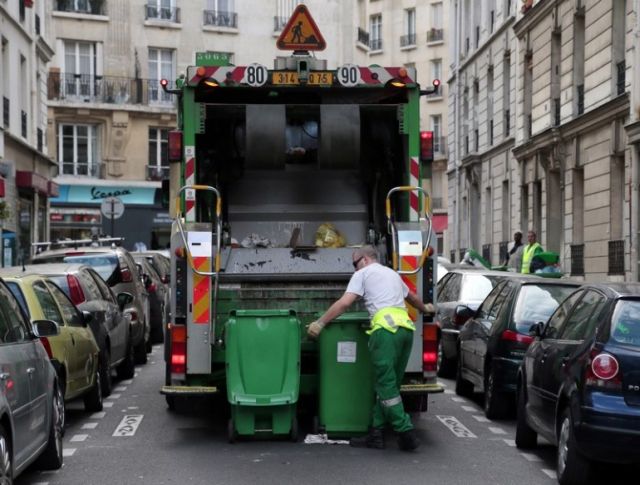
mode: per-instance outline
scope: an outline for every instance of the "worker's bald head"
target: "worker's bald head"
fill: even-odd
[[[358,248],[354,251],[353,256],[354,261],[359,259],[362,257],[366,257],[371,260],[378,261],[378,255],[377,251],[372,245],[366,245]]]

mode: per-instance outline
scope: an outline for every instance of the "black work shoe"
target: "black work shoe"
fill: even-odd
[[[420,442],[416,435],[415,431],[416,430],[412,429],[407,431],[399,433],[398,438],[398,445],[401,450],[406,451],[411,451],[415,450],[420,446]]]
[[[383,430],[378,428],[371,428],[366,436],[359,437],[355,437],[350,439],[350,446],[355,447],[365,447],[375,449],[385,449],[385,444]]]

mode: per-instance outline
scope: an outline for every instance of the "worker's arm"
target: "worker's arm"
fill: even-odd
[[[312,337],[317,337],[325,326],[332,320],[336,318],[342,314],[355,302],[358,297],[355,293],[345,292],[342,297],[332,304],[330,308],[317,320],[311,323],[308,328],[308,334]]]
[[[414,308],[423,313],[433,315],[435,311],[434,305],[430,303],[426,304],[420,299],[415,292],[410,291],[407,296],[406,299]]]

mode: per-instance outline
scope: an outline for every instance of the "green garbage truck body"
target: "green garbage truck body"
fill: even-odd
[[[178,127],[169,135],[171,212],[179,216],[171,235],[171,318],[165,337],[166,382],[162,390],[170,407],[190,396],[222,393],[234,405],[228,386],[230,358],[229,337],[245,339],[236,327],[256,312],[266,312],[263,322],[282,316],[268,316],[270,311],[285,311],[300,324],[299,348],[288,350],[299,352],[298,391],[301,398],[318,396],[318,343],[307,338],[304,328],[343,294],[353,271],[352,248],[368,243],[377,247],[382,264],[395,265],[408,285],[427,302],[434,302],[434,256],[421,259],[419,249],[431,242],[422,240],[420,209],[429,202],[419,191],[405,190],[394,194],[391,206],[388,195],[395,187],[421,187],[427,171],[420,165],[419,90],[414,68],[345,65],[328,69],[326,62],[307,55],[276,58],[273,70],[259,64],[234,66],[210,53],[200,55],[173,90],[178,108]],[[407,407],[426,411],[427,394],[443,391],[436,381],[437,331],[434,323],[412,312],[417,328],[403,393]]]

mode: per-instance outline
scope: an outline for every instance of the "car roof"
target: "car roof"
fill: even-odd
[[[23,272],[22,267],[14,266],[0,269],[0,276],[3,280],[8,281],[29,281],[41,279],[48,279],[47,275],[41,275],[37,273],[29,272]]]
[[[16,267],[26,274],[56,275],[79,272],[82,269],[90,267],[86,264],[70,263],[47,263],[43,264],[28,265],[21,267]],[[3,275],[5,270],[11,270],[14,268],[4,268],[0,271],[0,275]],[[15,272],[11,273],[15,275]]]
[[[601,291],[610,297],[615,298],[631,297],[634,296],[640,297],[640,283],[632,282],[599,282],[597,283],[585,283],[582,285],[586,288],[593,288]]]
[[[122,247],[117,247],[101,246],[99,247],[81,247],[75,248],[71,247],[52,250],[43,251],[35,255],[33,259],[34,261],[45,260],[52,257],[69,256],[79,256],[85,254],[113,254],[119,251],[123,252],[127,250]]]

